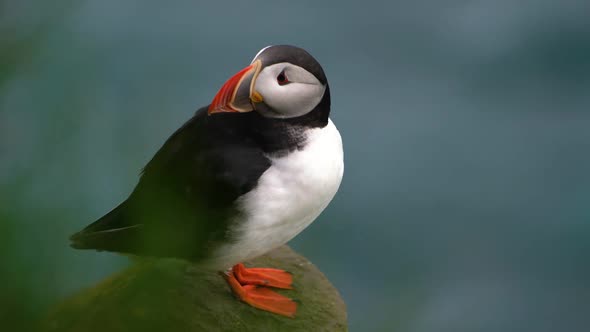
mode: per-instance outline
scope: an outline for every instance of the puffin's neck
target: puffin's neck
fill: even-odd
[[[331,103],[329,87],[327,85],[323,98],[313,110],[299,117],[283,119],[264,117],[255,112],[249,113],[250,117],[249,126],[252,137],[260,145],[266,153],[281,155],[304,147],[306,143],[308,129],[323,128],[328,124]]]

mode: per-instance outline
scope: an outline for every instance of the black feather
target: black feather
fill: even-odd
[[[110,212],[71,237],[73,248],[94,249],[157,256],[170,256],[196,259],[203,258],[209,250],[228,239],[228,224],[240,212],[232,205],[237,198],[251,190],[256,184],[260,176],[270,165],[270,161],[248,133],[248,120],[241,117],[207,116],[207,108],[203,108],[169,138],[143,170],[139,183],[126,201]]]

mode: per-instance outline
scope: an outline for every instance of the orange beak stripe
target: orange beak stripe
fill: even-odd
[[[241,109],[233,104],[235,100],[237,90],[241,83],[244,78],[249,74],[251,70],[255,69],[256,65],[253,64],[241,70],[236,74],[229,79],[225,83],[218,92],[211,103],[208,109],[208,114],[226,112],[246,112],[251,111]]]

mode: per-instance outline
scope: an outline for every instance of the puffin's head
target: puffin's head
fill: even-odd
[[[256,111],[265,117],[276,118],[293,118],[307,114],[317,106],[327,92],[327,79],[320,64],[306,51],[297,47],[286,45],[277,45],[263,48],[255,57],[250,65],[240,71],[228,80],[219,91],[208,108],[208,114],[227,112],[245,112]]]

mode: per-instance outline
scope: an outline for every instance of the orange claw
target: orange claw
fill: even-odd
[[[241,285],[234,275],[234,271],[230,271],[226,276],[228,283],[238,298],[256,308],[292,318],[294,317],[297,309],[297,304],[291,299],[277,293],[269,289],[256,286],[257,285]]]
[[[241,262],[232,268],[233,273],[238,281],[243,285],[257,285],[277,288],[286,289],[292,289],[292,275],[288,272],[280,269],[264,268],[246,268]]]

